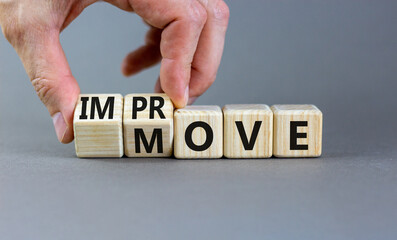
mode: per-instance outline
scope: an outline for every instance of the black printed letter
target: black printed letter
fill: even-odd
[[[262,121],[256,121],[252,132],[251,137],[249,141],[248,140],[242,121],[237,121],[235,122],[239,133],[245,150],[253,150],[258,134],[262,123]]]
[[[81,97],[82,105],[81,112],[81,116],[80,114],[79,119],[83,120],[84,119],[88,119],[88,116],[86,114],[87,110],[86,112],[87,108],[87,103],[89,99],[88,97]]]
[[[307,121],[291,121],[290,124],[290,150],[308,150],[308,145],[298,145],[297,143],[297,139],[300,138],[307,138],[307,134],[305,133],[298,133],[297,130],[298,127],[307,127],[308,125]]]
[[[108,119],[113,119],[114,105],[114,103],[115,97],[108,97],[104,107],[102,111],[101,107],[99,97],[92,97],[91,100],[91,114],[90,119],[94,119],[95,117],[95,109],[97,110],[99,119],[103,119],[105,115],[108,108],[109,108],[109,115]]]
[[[164,105],[164,99],[162,97],[156,96],[152,96],[154,97],[150,97],[150,114],[149,118],[152,119],[154,119],[154,111],[158,111],[157,112],[162,120],[166,118],[161,110],[161,109]],[[155,105],[155,101],[158,101],[159,103],[156,107]]]
[[[158,138],[157,141],[157,147],[158,153],[163,153],[163,152],[162,129],[160,128],[154,128],[153,132],[149,145],[145,135],[143,129],[134,129],[135,131],[135,145],[136,153],[141,153],[140,144],[140,139],[142,139],[143,144],[147,153],[152,153],[155,141],[156,141],[156,137]]]
[[[147,108],[147,103],[146,98],[142,97],[133,97],[132,112],[132,119],[137,119],[137,113],[138,111],[142,111]],[[138,105],[138,101],[142,103],[142,104],[139,108]]]
[[[197,121],[199,122],[194,122],[189,125],[186,130],[185,135],[185,141],[188,147],[193,150],[196,151],[204,151],[210,147],[213,141],[213,132],[211,126],[206,123],[207,122]],[[200,127],[204,129],[206,133],[206,141],[201,145],[197,145],[193,142],[192,137],[193,130],[198,127]]]

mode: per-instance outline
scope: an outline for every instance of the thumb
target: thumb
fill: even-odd
[[[69,143],[74,139],[73,128],[73,118],[74,110],[80,91],[78,84],[72,74],[59,40],[59,32],[54,31],[54,33],[44,34],[37,39],[37,38],[32,41],[25,42],[22,46],[16,48],[19,55],[38,95],[41,100],[47,108],[52,118],[58,140],[63,143]]]

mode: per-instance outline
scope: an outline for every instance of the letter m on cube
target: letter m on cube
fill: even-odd
[[[123,103],[123,97],[119,94],[80,94],[75,110],[73,124],[75,139],[75,143],[76,153],[78,157],[122,157],[124,152],[123,143],[122,125]]]
[[[128,94],[124,100],[124,114],[123,118],[124,138],[125,154],[129,157],[169,157],[172,155],[173,145],[173,115],[174,107],[172,102],[166,94]]]

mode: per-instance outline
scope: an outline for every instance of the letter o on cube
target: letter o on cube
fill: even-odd
[[[219,106],[188,106],[182,109],[177,109],[174,113],[174,154],[176,158],[221,158],[223,154],[223,116],[222,111]]]

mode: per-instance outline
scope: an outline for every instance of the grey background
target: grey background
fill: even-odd
[[[316,159],[219,160],[133,159],[79,159],[75,157],[73,144],[63,146],[57,142],[48,113],[35,95],[17,55],[4,38],[0,36],[0,239],[397,239],[397,203],[397,114],[395,93],[397,86],[397,1],[354,1],[337,0],[317,1],[244,1],[230,0],[231,17],[223,61],[215,84],[196,104],[223,104],[229,103],[314,103],[324,112],[323,157]],[[83,93],[118,93],[151,92],[160,69],[156,67],[127,80],[120,73],[120,63],[126,53],[142,44],[146,28],[137,16],[124,12],[104,3],[98,3],[88,8],[62,35],[62,42],[74,74],[80,84]]]

